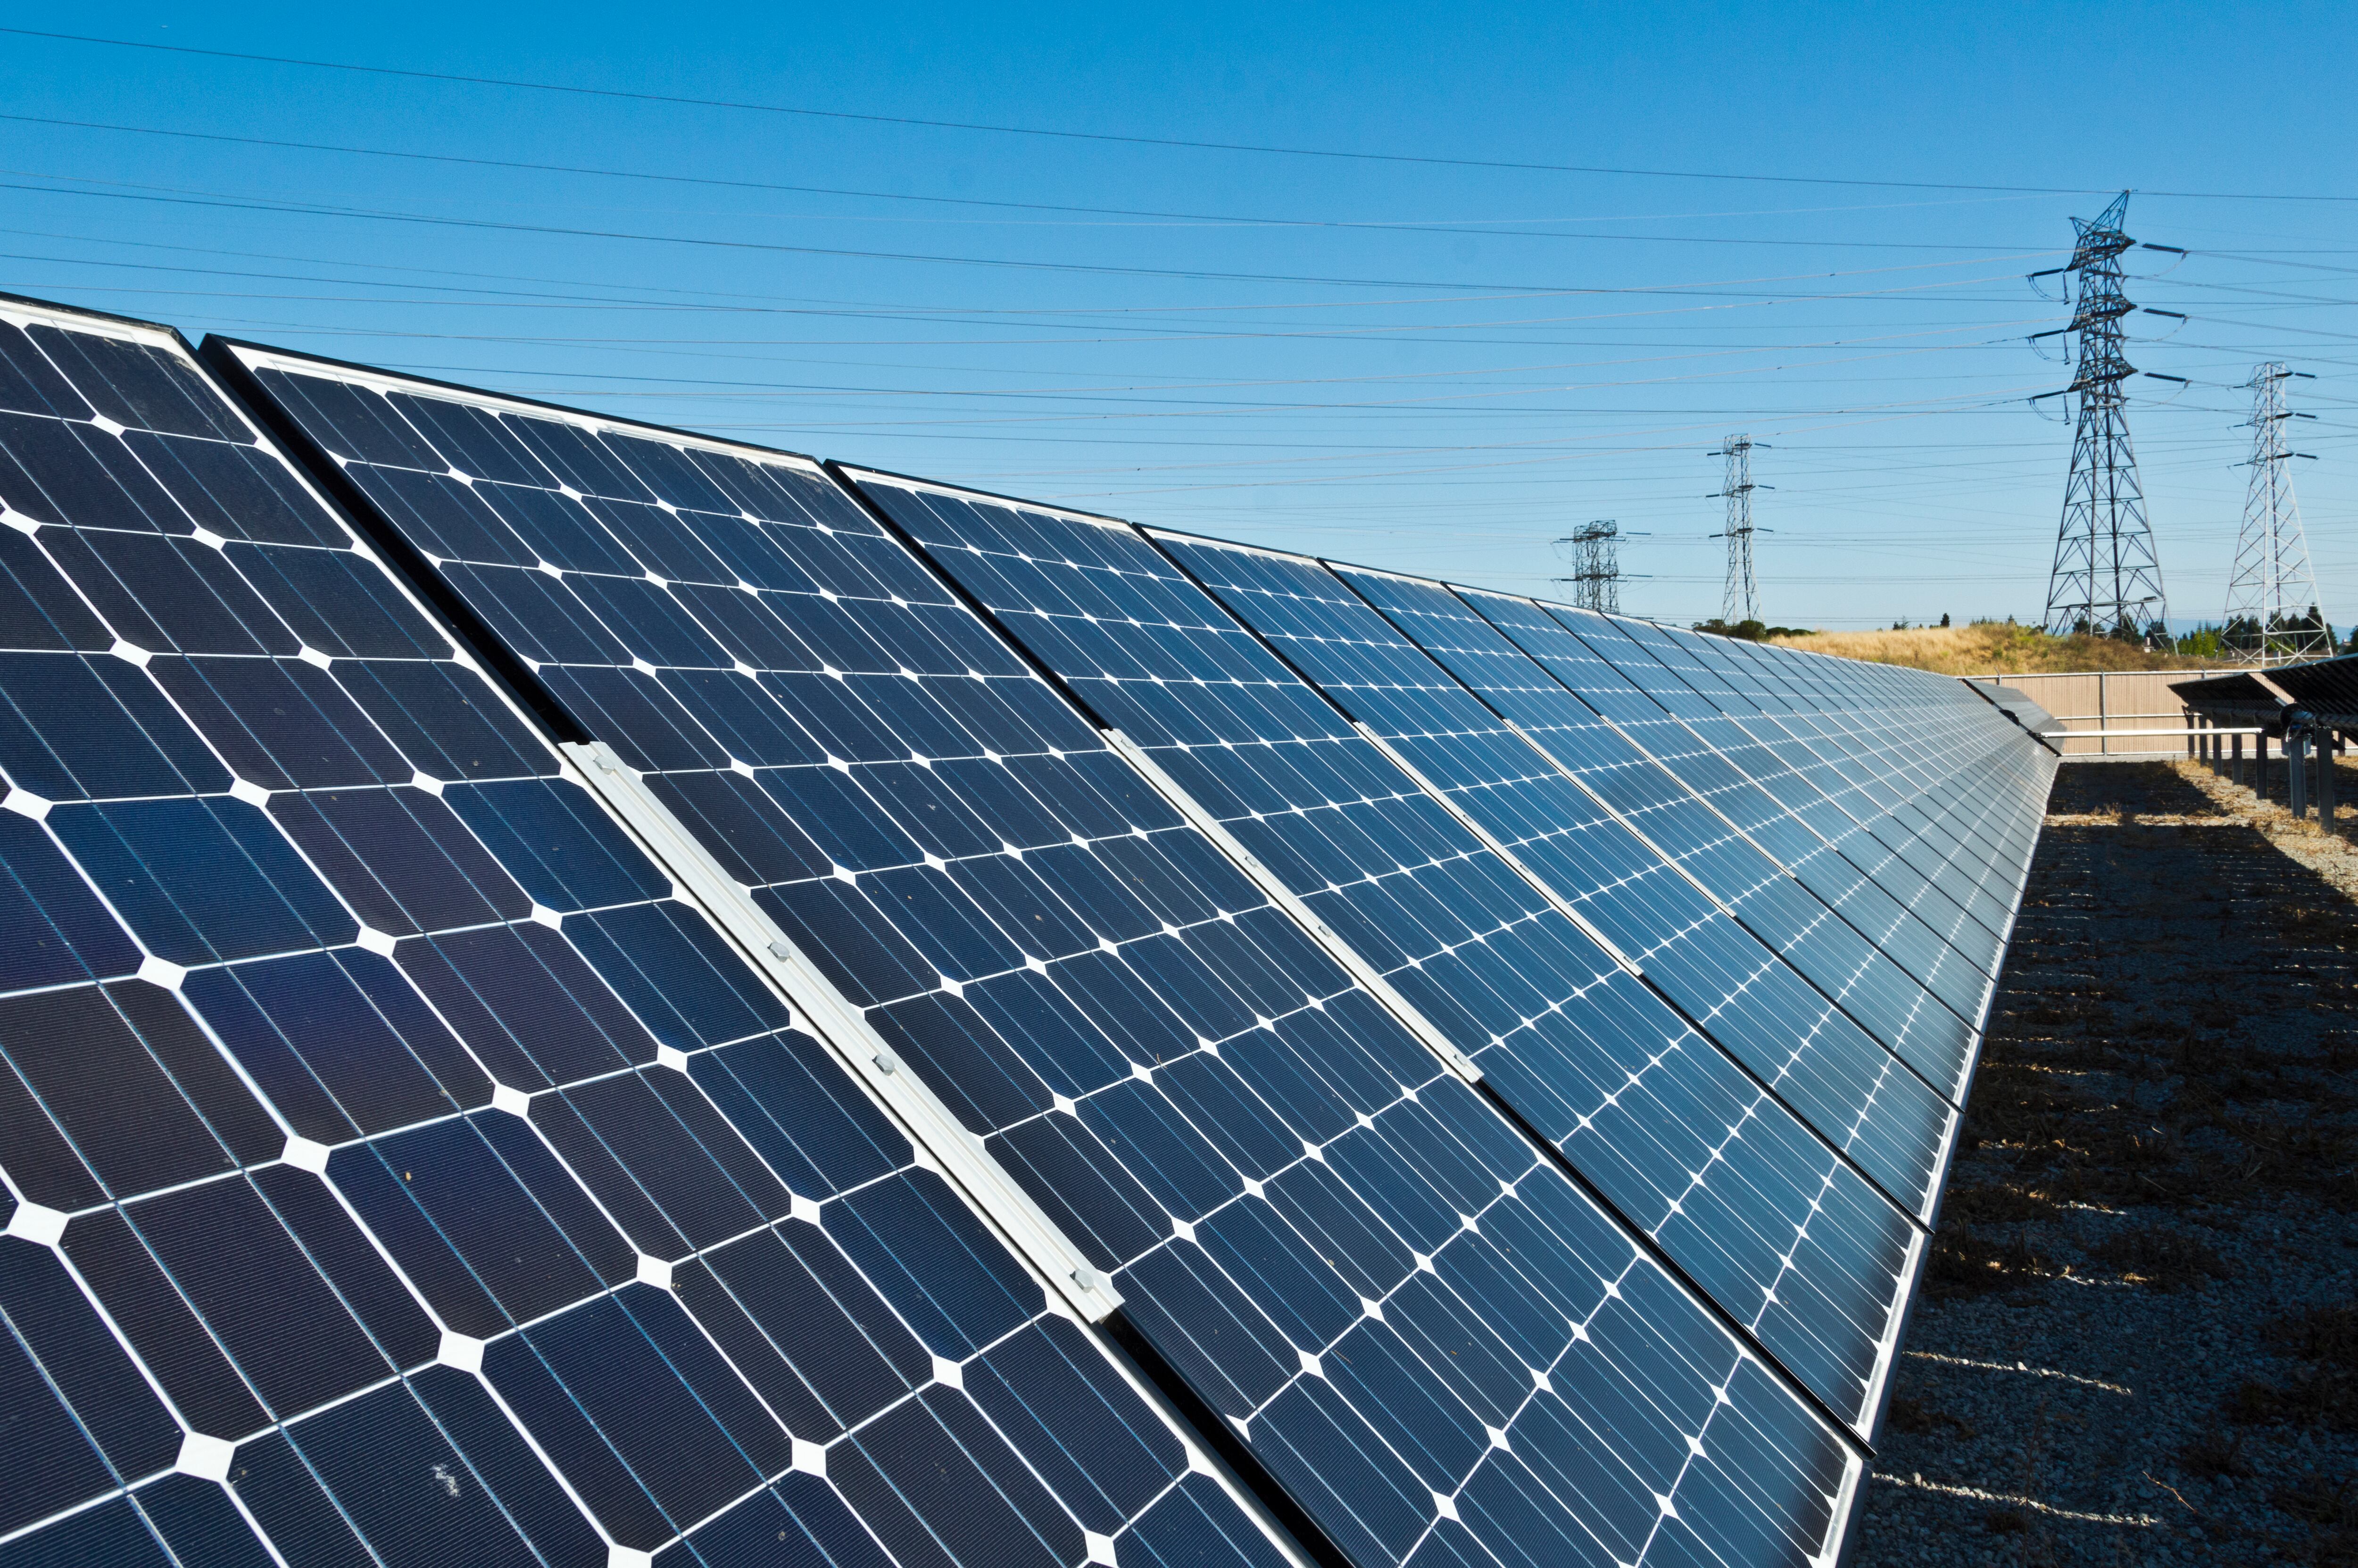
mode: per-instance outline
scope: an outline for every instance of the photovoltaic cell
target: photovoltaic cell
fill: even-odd
[[[1559,899],[1585,916],[1705,1033],[1727,1049],[1833,1145],[1847,1154],[1909,1213],[1928,1214],[1956,1116],[1952,1108],[1655,852],[1533,749],[1514,738],[1459,685],[1361,604],[1385,641],[1423,661],[1419,695],[1428,702],[1443,693],[1455,710],[1447,724],[1426,726],[1421,717],[1396,724],[1391,740],[1411,762],[1538,877]],[[1166,542],[1174,555],[1207,580],[1242,599],[1245,580],[1307,564],[1174,536]],[[1401,717],[1404,705],[1390,702],[1379,718]]]
[[[716,861],[904,1067],[921,1077],[1120,1289],[1124,1316],[1339,1549],[1357,1562],[1812,1560],[1829,1552],[1857,1467],[1846,1446],[1545,1160],[1456,1079],[1174,811],[929,571],[807,462],[243,349],[264,389],[570,714],[665,806],[695,856]]]
[[[163,330],[0,300],[1,866],[12,899],[0,987],[0,1376],[14,1461],[0,1491],[0,1563],[1281,1563],[1288,1559],[1180,1430],[978,1217],[406,592]]]
[[[1850,787],[1834,763],[1823,760],[1761,705],[1770,704],[1799,726],[1812,706],[1839,700],[1830,694],[1788,685],[1781,677],[1764,674],[1758,697],[1742,698],[1728,689],[1725,708],[1714,707],[1622,633],[1624,622],[1498,595],[1468,591],[1466,600],[1551,675],[1626,732],[1641,737],[1671,723],[1695,733],[1844,857],[1862,875],[1988,976],[1995,971],[1996,944],[1960,905],[1934,889],[1861,824],[1882,811],[1869,801],[1856,816],[1835,798]],[[1752,663],[1748,644],[1733,644],[1727,657]],[[1663,745],[1657,755],[1682,754],[1682,745]],[[1920,952],[1917,959],[1931,970],[1931,962]]]
[[[1474,609],[1491,596],[1458,596],[1440,585],[1341,568],[1340,575],[1557,764],[1578,779],[1711,891],[1745,925],[1947,1097],[1960,1100],[1976,1037],[1952,1003],[1890,957],[1833,905],[1797,881],[1710,797],[1692,790],[1644,748],[1643,739],[1684,732],[1666,714],[1626,730],[1608,723]],[[1728,768],[1722,793],[1745,789],[1742,775]]]
[[[1938,995],[1963,1019],[1980,1019],[1992,982],[1972,954],[1963,953],[1835,846],[1846,841],[1863,847],[1862,859],[1874,865],[1888,854],[1874,847],[1855,822],[1725,714],[1683,719],[1641,710],[1612,720],[1621,733],[1746,831],[1796,878]],[[1537,604],[1460,589],[1461,598],[1521,645],[1576,651],[1592,673],[1581,678],[1592,695],[1599,685],[1632,693],[1621,677]],[[1705,659],[1719,686],[1704,688],[1705,696],[1742,697],[1749,707],[1772,694],[1742,687],[1745,671]]]
[[[1974,1049],[1973,1028],[1803,887],[1735,827],[1595,716],[1441,585],[1387,574],[1345,570],[1340,576],[1357,593],[1339,596],[1308,572],[1291,602],[1271,587],[1255,601],[1295,622],[1282,645],[1334,667],[1330,689],[1365,689],[1369,722],[1413,725],[1428,705],[1444,722],[1496,730],[1494,713],[1519,726],[1543,762],[1569,773],[1657,850],[1709,892],[1733,917],[1935,1087],[1953,1094]],[[1444,670],[1479,698],[1478,705],[1434,677]],[[1392,619],[1379,634],[1368,605]],[[1397,638],[1417,644],[1430,660],[1416,658]]]
[[[1640,633],[1693,654],[1725,660],[1747,649],[1756,660],[1779,663],[1835,697],[1817,712],[1794,714],[1789,728],[1812,728],[1854,762],[1854,777],[1877,776],[1887,814],[1874,824],[1877,836],[1910,853],[1920,843],[1943,847],[1933,863],[1951,873],[1939,883],[2000,939],[2008,925],[2057,758],[2006,723],[1959,683],[1892,666],[1859,666],[1781,648],[1736,643],[1714,650],[1713,640],[1659,627]]]
[[[1104,721],[1120,730],[1472,1060],[1525,1119],[1832,1407],[1862,1424],[1871,1416],[1916,1248],[1914,1230],[1887,1202],[1431,797],[1129,526],[866,480],[876,500]]]

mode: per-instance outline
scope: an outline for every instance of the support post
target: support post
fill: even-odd
[[[2245,784],[2244,752],[2244,739],[2240,733],[2232,737],[2232,762],[2234,784],[2240,787]]]
[[[2333,730],[2327,730],[2317,732],[2315,746],[2317,768],[2316,795],[2320,824],[2329,833],[2334,831],[2336,809],[2335,752],[2339,735]]]
[[[2255,740],[2255,792],[2263,801],[2267,797],[2267,776],[2268,736],[2264,727]]]
[[[2308,738],[2304,732],[2288,730],[2286,737],[2285,751],[2288,787],[2288,809],[2297,819],[2307,816],[2306,790]]]

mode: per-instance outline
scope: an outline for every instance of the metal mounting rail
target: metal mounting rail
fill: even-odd
[[[622,763],[601,741],[561,745],[596,791],[652,848],[660,865],[676,877],[817,1026],[812,1032],[911,1130],[914,1143],[1002,1230],[1079,1314],[1100,1323],[1121,1306],[1122,1299],[1110,1280],[1099,1272],[916,1073],[904,1071],[889,1044],[752,900],[750,889],[728,877],[636,773]]]
[[[1140,745],[1119,730],[1108,729],[1100,733],[1160,794],[1244,871],[1261,892],[1304,927],[1314,939],[1437,1056],[1469,1084],[1481,1081],[1481,1070],[1356,949],[1325,924],[1223,824],[1199,803]]]

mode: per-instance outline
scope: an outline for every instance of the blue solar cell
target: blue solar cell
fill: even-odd
[[[1625,640],[1643,650],[1635,662],[1662,665],[1695,692],[1712,693],[1710,670],[1746,651],[1753,660],[1780,665],[1795,689],[1819,693],[1818,698],[1753,722],[1806,738],[1799,763],[1891,854],[1880,873],[1900,886],[1931,887],[1968,913],[1986,935],[1992,967],[2030,848],[2049,766],[2029,763],[2029,753],[2050,754],[1952,682],[1905,671],[1851,666],[1780,649],[1736,643],[1713,649],[1712,640],[1632,622],[1610,622],[1558,609],[1554,617],[1598,639],[1601,649]],[[1960,945],[1985,940],[1961,925],[1948,925]],[[1928,816],[1919,807],[1920,795],[1942,800],[1942,811]],[[1991,788],[1994,774],[2011,787]]]
[[[218,792],[231,781],[218,760],[201,746],[179,745],[168,753],[160,745],[187,734],[162,692],[131,665],[116,659],[61,659],[27,654],[0,655],[0,762],[27,793],[51,801],[90,797],[96,784],[104,794],[168,795]],[[33,622],[12,616],[7,624],[30,631]]]
[[[1745,925],[1941,1091],[1956,1095],[1976,1042],[1974,1029],[1950,1005],[1801,883],[1733,821],[1687,788],[1627,736],[1606,725],[1447,589],[1436,584],[1346,569],[1342,577],[1455,676],[1665,854],[1700,881]],[[1379,686],[1365,700],[1373,709],[1397,706]]]
[[[1864,1422],[1873,1413],[1916,1248],[1909,1224],[1746,1076],[1613,964],[1575,925],[1498,860],[1135,533],[1087,521],[876,487],[921,541],[1098,712],[1121,727],[1466,1054],[1494,1075],[1511,1104],[1695,1279],[1834,1407]],[[1460,714],[1426,769],[1444,777],[1466,774],[1468,759],[1449,742],[1531,755],[1487,717]],[[1355,634],[1388,643],[1462,703],[1466,693],[1314,565],[1329,598],[1348,600],[1367,623]],[[1812,1237],[1814,1285],[1791,1277],[1794,1235]],[[1706,1140],[1686,1114],[1705,1104],[1736,1119]],[[1652,853],[1623,835],[1632,876]],[[1098,605],[1089,621],[1041,605]],[[984,547],[1021,535],[1021,557]],[[1780,1311],[1780,1301],[1831,1305],[1832,1311]],[[1736,1138],[1734,1126],[1754,1115],[1767,1119]],[[1255,711],[1287,715],[1278,726],[1253,720]]]
[[[370,1276],[343,1281],[326,1269],[319,1249],[304,1246],[274,1217],[256,1183],[228,1180],[159,1194],[125,1209],[131,1226],[265,1405],[281,1421],[357,1392],[401,1368],[352,1315],[353,1287],[383,1303],[390,1285],[406,1313],[387,1329],[410,1365],[429,1361],[438,1349],[438,1335],[384,1271],[384,1265],[356,1235],[357,1250],[328,1225],[348,1230],[351,1223],[332,1201],[305,1206],[322,1228],[316,1238],[347,1264],[365,1258]],[[318,1180],[302,1172],[290,1172],[297,1184]]]
[[[479,1338],[493,1337],[511,1325],[533,1321],[630,1278],[635,1266],[630,1248],[598,1215],[552,1152],[507,1117],[493,1113],[466,1119],[437,1122],[335,1152],[328,1173],[447,1328]]]
[[[269,1158],[284,1141],[197,1028],[157,988],[135,982],[21,993],[0,1001],[0,1049],[86,1169],[118,1199],[231,1172],[243,1161]]]
[[[144,1476],[170,1467],[179,1449],[179,1430],[49,1250],[13,1238],[0,1241],[0,1381],[17,1435],[11,1449],[27,1463],[33,1478],[13,1484],[0,1500],[0,1528],[11,1531],[39,1519],[55,1495],[97,1496],[112,1488],[115,1475]]]
[[[94,411],[84,397],[74,389],[71,380],[35,346],[24,327],[14,321],[0,321],[0,408],[81,421],[92,418]]]
[[[1266,1108],[1242,1151],[1276,1121],[1297,1140],[1286,1163],[1360,1162],[1396,1191],[1350,1190],[1359,1225],[1394,1227],[1411,1213],[1443,1213],[1421,1255],[1363,1302],[1330,1266],[1295,1256],[1367,1335],[1387,1335],[1385,1303],[1437,1276],[1458,1319],[1453,1332],[1523,1369],[1501,1431],[1552,1399],[1533,1375],[1626,1379],[1677,1404],[1676,1433],[1633,1426],[1628,1440],[1684,1454],[1723,1422],[1768,1422],[1810,1453],[1796,1480],[1747,1502],[1806,1552],[1821,1548],[1854,1463],[1834,1433],[1783,1392],[1689,1299],[1669,1296],[1704,1374],[1654,1368],[1661,1342],[1633,1326],[1593,1346],[1573,1335],[1607,1302],[1606,1282],[1665,1276],[1366,996],[1162,799],[1130,779],[1088,726],[912,557],[809,464],[406,384],[401,392],[484,407],[556,481],[541,487],[610,568],[513,565],[521,545],[436,568],[578,724],[607,747],[696,841],[859,1010],[885,1047],[948,1106],[1121,1291],[1141,1336],[1231,1416],[1255,1457],[1289,1454],[1296,1501],[1360,1561],[1396,1562],[1449,1516],[1397,1457],[1398,1417],[1334,1391],[1229,1269],[1247,1270],[1243,1213],[1299,1237],[1267,1195],[1282,1174],[1247,1177],[1158,1081],[1189,1058],[1189,1108],[1255,1101]],[[259,383],[326,452],[437,473],[460,466],[416,426],[388,440],[389,401],[355,416],[332,368],[245,350]],[[909,1464],[970,1420],[934,1394],[901,1408],[893,1444],[857,1442],[869,1468],[828,1467],[872,1523]],[[1371,1458],[1407,1512],[1369,1531],[1357,1519],[1345,1447]],[[1011,1486],[1008,1515],[983,1533],[1008,1552],[1072,1544]],[[1516,1257],[1554,1254],[1581,1272],[1544,1282],[1487,1249],[1491,1225],[1522,1238]],[[1172,1015],[1143,1037],[1101,1010],[1128,979],[1131,1010]],[[1540,1505],[1568,1526],[1588,1504],[1560,1492]],[[725,511],[685,484],[682,463],[733,503]],[[1200,1242],[1173,1204],[1209,1205]],[[1624,1467],[1614,1441],[1590,1436],[1597,1464]],[[1465,1146],[1476,1134],[1495,1141],[1489,1169]],[[1563,1227],[1594,1229],[1585,1255]]]
[[[7,1399],[9,1431],[37,1465],[29,1486],[11,1486],[7,1501],[0,1505],[0,1530],[14,1530],[45,1515],[45,1502],[55,1495],[98,1495],[114,1485],[105,1461],[82,1432],[71,1411],[42,1379],[40,1365],[14,1339],[0,1343],[0,1399]],[[167,1458],[178,1444],[168,1443]]]
[[[68,1568],[89,1563],[122,1563],[130,1568],[169,1568],[174,1561],[160,1548],[146,1519],[129,1499],[118,1499],[74,1517],[36,1535],[17,1538],[0,1545],[0,1563],[9,1568]]]
[[[1120,1537],[1198,1470],[1197,1501],[1236,1543],[1217,1560],[1269,1562],[1270,1539],[1184,1437],[917,1156],[898,1128],[541,741],[165,331],[10,303],[0,333],[0,432],[6,619],[0,622],[0,897],[15,897],[0,1002],[0,1397],[16,1420],[0,1562],[636,1563],[696,1528],[775,1545],[790,1520],[849,1563],[911,1511],[872,1522],[825,1473],[922,1400],[966,1447],[968,1472],[935,1474],[910,1497],[923,1520],[1001,1509],[1032,1451],[1134,1433],[1160,1478],[1032,1480],[1024,1520],[1038,1537]],[[987,1355],[1005,1361],[992,1412],[957,1385]],[[751,1260],[767,1249],[809,1283],[790,1303]],[[1098,1397],[1085,1423],[1062,1407],[1077,1367]],[[963,1325],[940,1353],[922,1346],[936,1321]],[[1034,1341],[1067,1358],[1052,1379]]]
[[[280,826],[368,927],[395,936],[525,916],[534,903],[450,811],[452,803],[414,787],[330,789],[274,795],[269,809]]]
[[[59,418],[0,416],[0,503],[12,514],[37,522],[59,522],[71,515],[102,525],[147,533],[192,533],[194,524],[128,449],[89,427]]]
[[[1709,688],[1730,694],[1730,710],[1705,716],[1686,704],[1680,719],[1638,691],[1633,683],[1694,693],[1621,630],[1628,622],[1494,595],[1470,593],[1466,600],[1551,675],[1667,762],[1683,747],[1651,740],[1666,728],[1697,733],[1827,844],[1940,943],[1952,948],[1986,976],[1995,967],[1995,949],[1958,932],[1965,912],[1903,866],[1894,874],[1895,857],[1836,798],[1847,789],[1834,767],[1783,726],[1813,726],[1823,694],[1768,696],[1784,717],[1763,714],[1755,701],[1733,701],[1733,687],[1721,681]],[[1915,973],[1930,978],[1944,967],[1923,937],[1894,942],[1896,953],[1915,956]],[[1952,987],[1962,1015],[1977,1018],[1987,987],[1969,980]],[[1742,656],[1748,644],[1731,643],[1720,662]],[[1887,905],[1876,919],[1894,919]]]
[[[358,925],[319,883],[263,812],[241,798],[191,797],[63,805],[48,815],[47,826],[104,894],[150,955],[184,967],[353,940]]]
[[[271,1418],[119,1209],[102,1209],[76,1219],[62,1240],[61,1255],[158,1386],[187,1429],[230,1440],[254,1434],[268,1426]],[[51,1495],[43,1498],[44,1513],[88,1496]]]
[[[1084,1534],[1068,1517],[1052,1508],[1033,1475],[971,1444],[969,1431],[979,1422],[970,1407],[928,1394],[903,1404],[849,1443],[842,1465],[830,1472],[887,1546],[906,1562],[940,1551],[957,1560],[1008,1563],[1012,1568],[1045,1568],[1083,1559],[1087,1549]],[[925,1508],[923,1498],[946,1477],[966,1481],[973,1496],[990,1500],[954,1512]]]
[[[1922,829],[1951,841],[1961,830],[1980,838],[1989,855],[1980,874],[1998,877],[1999,901],[2010,910],[2020,869],[2027,863],[2053,758],[2023,735],[1990,730],[1991,713],[1953,706],[1952,682],[1920,681],[1898,707],[1891,706],[1892,694],[1858,690],[1843,701],[1841,711],[1883,709],[1871,730],[1849,734],[1846,744],[1898,762],[1940,759],[1938,773],[1919,769],[1919,783],[1947,774],[1947,783],[1933,785],[1942,798],[1936,820],[1911,820],[1905,802],[1896,816],[1835,817],[1827,832],[1862,865],[1877,865],[1877,876],[1919,901],[1911,912],[1947,933],[1953,947],[1986,975],[1994,971],[1998,949],[1996,928],[1976,924],[1946,894],[1899,862],[1886,843],[1905,843]],[[1989,988],[1967,979],[1960,982],[1974,1009],[1985,1005]],[[1715,668],[1739,654],[1704,647],[1703,662]],[[1928,706],[1946,708],[1937,728],[1925,728]],[[1736,741],[1772,755],[1738,728]],[[1959,736],[1973,734],[1977,724],[1983,733],[1968,749],[1960,749]],[[1835,714],[1795,717],[1823,728]],[[1806,780],[1795,780],[1803,793],[1816,795]]]
[[[293,957],[273,963],[198,970],[185,980],[182,993],[247,1076],[298,1135],[328,1146],[489,1103],[493,1082],[388,959],[375,953],[350,948]]]
[[[441,1431],[410,1390],[397,1386],[383,1389],[302,1422],[288,1433],[291,1445],[343,1511],[352,1532],[388,1558],[425,1561],[461,1540],[482,1562],[525,1565],[535,1561],[529,1544],[504,1515],[505,1500]]]
[[[127,1507],[144,1519],[149,1530],[168,1547],[178,1563],[203,1563],[227,1568],[274,1568],[275,1561],[245,1520],[224,1487],[189,1475],[171,1472],[139,1487],[125,1502],[103,1505],[104,1510]],[[52,1532],[44,1530],[21,1539],[38,1552],[48,1543]],[[68,1554],[62,1560],[68,1562],[86,1561]]]
[[[0,950],[0,979],[12,989],[74,982],[86,978],[110,978],[133,972],[141,963],[141,954],[55,845],[35,824],[12,814],[0,820],[0,924],[23,936]]]

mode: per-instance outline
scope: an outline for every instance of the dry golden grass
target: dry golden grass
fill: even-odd
[[[2080,636],[2053,638],[2034,627],[2006,623],[1984,623],[1960,627],[1848,633],[1820,633],[1772,640],[1781,644],[1839,656],[1899,665],[1952,676],[1981,676],[2022,673],[2199,669],[2212,666],[2198,658],[2153,653],[2110,639]]]

